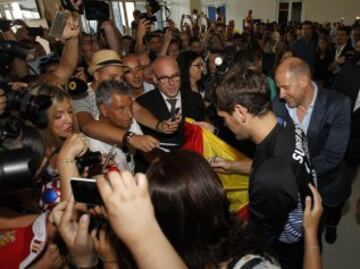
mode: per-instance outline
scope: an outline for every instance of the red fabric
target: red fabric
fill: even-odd
[[[27,227],[18,228],[6,230],[0,230],[0,238],[4,239],[6,237],[10,237],[15,240],[11,240],[5,244],[0,246],[0,265],[2,269],[18,269],[21,262],[28,256],[30,251],[29,247],[32,239],[34,235],[32,231],[32,224]],[[9,235],[9,233],[13,233],[14,236]]]
[[[191,124],[187,122],[185,122],[184,130],[185,142],[182,147],[183,150],[186,150],[193,151],[201,155],[203,155],[203,136],[201,127],[194,124]]]
[[[246,206],[245,206],[237,211],[236,214],[237,217],[243,221],[247,221],[249,218],[249,209],[247,204]]]

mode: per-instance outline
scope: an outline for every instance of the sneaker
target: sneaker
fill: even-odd
[[[325,239],[327,243],[332,244],[336,241],[337,237],[337,235],[336,226],[327,226],[326,228]]]

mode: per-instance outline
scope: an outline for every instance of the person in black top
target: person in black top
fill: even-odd
[[[250,175],[249,190],[249,221],[259,227],[263,234],[273,246],[279,257],[282,268],[302,268],[303,249],[302,216],[305,196],[309,195],[308,182],[316,183],[316,174],[312,168],[308,154],[307,142],[304,134],[301,129],[290,121],[286,122],[281,118],[277,118],[271,110],[271,104],[268,97],[266,77],[260,72],[252,70],[241,70],[233,69],[225,77],[222,84],[216,88],[218,115],[224,118],[226,124],[235,134],[238,139],[250,139],[258,146],[254,157]]]

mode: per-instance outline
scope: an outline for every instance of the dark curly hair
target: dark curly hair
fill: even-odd
[[[248,109],[248,112],[256,116],[260,116],[265,114],[269,111],[271,111],[271,106],[267,78],[262,72],[250,69],[240,69],[235,67],[226,74],[222,83],[217,86],[216,91],[216,103],[217,109],[232,114],[235,105],[238,104]]]

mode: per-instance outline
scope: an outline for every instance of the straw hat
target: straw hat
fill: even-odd
[[[117,52],[112,50],[102,50],[95,52],[92,58],[90,67],[88,68],[88,72],[92,75],[97,70],[103,67],[110,66],[123,66],[123,64]]]

